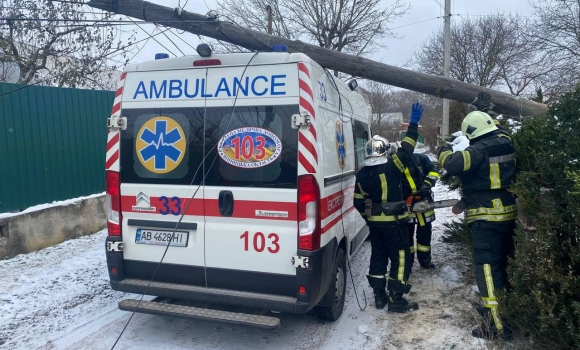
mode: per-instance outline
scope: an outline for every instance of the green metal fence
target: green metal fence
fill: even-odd
[[[106,138],[107,133],[106,120],[109,116],[115,92],[34,86],[0,83],[0,213],[22,209],[39,204],[83,196],[104,191],[104,171]]]

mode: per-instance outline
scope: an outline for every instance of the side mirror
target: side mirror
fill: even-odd
[[[348,85],[352,92],[353,91],[358,87],[358,81],[357,83],[356,79],[351,79],[353,80],[349,81]]]

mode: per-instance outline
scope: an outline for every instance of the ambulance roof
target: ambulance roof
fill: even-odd
[[[147,61],[140,63],[127,65],[125,70],[126,72],[139,71],[150,71],[182,69],[189,69],[193,67],[193,62],[203,60],[213,60],[217,59],[221,61],[221,65],[211,65],[206,67],[242,66],[246,65],[256,53],[228,53],[226,54],[214,54],[209,57],[203,57],[196,55]],[[316,64],[313,60],[304,54],[300,53],[274,52],[261,52],[253,58],[250,65],[262,65],[279,64],[301,62]]]

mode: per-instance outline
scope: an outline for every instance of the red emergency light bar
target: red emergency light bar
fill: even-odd
[[[199,67],[200,66],[206,66],[221,65],[221,60],[217,59],[209,59],[205,60],[198,60],[193,62],[193,66]]]

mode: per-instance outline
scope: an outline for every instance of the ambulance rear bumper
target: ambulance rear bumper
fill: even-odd
[[[334,257],[338,248],[337,242],[334,238],[330,243],[315,251],[298,251],[298,255],[310,258],[309,268],[296,268],[296,275],[259,274],[233,270],[218,271],[206,269],[205,274],[202,266],[200,271],[188,269],[182,270],[184,266],[162,264],[155,276],[155,281],[149,282],[158,264],[148,262],[125,260],[122,251],[107,251],[107,262],[112,289],[128,293],[143,294],[173,299],[179,299],[258,308],[291,313],[306,313],[318,304],[325,305],[330,302],[323,298],[333,280]],[[121,237],[107,237],[107,242],[121,242]],[[208,277],[215,276],[207,288],[204,276]],[[299,294],[300,287],[305,287],[306,294]]]
[[[147,290],[145,294],[174,299],[179,299],[230,305],[241,306],[294,313],[300,313],[307,312],[311,307],[308,303],[297,301],[297,299],[292,297],[240,291],[169,283],[161,282],[150,282],[146,280],[130,279],[126,279],[119,282],[111,282],[112,288],[116,290],[129,293],[142,294]]]

